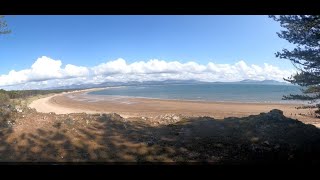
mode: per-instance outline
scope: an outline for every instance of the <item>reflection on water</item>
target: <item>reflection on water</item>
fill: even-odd
[[[262,103],[282,103],[307,104],[307,101],[296,101],[282,100],[284,95],[295,94],[301,94],[300,87],[289,85],[272,85],[250,84],[235,84],[230,83],[228,84],[201,84],[177,85],[137,86],[130,86],[119,88],[114,88],[90,92],[88,93],[86,98],[95,99],[98,101],[123,101],[129,97],[136,97],[160,99],[190,100],[224,102],[239,102]]]

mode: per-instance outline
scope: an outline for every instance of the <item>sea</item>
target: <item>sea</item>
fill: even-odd
[[[291,100],[282,100],[284,95],[295,94],[301,94],[301,87],[292,85],[280,84],[282,85],[260,84],[256,84],[226,83],[216,84],[210,83],[212,84],[176,84],[154,85],[125,86],[89,92],[88,94],[93,95],[122,96],[120,97],[134,97],[160,99],[185,100],[202,101],[227,102],[235,102],[258,103],[272,103],[307,104],[309,101]]]

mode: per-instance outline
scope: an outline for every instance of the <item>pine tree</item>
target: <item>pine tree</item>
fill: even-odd
[[[7,29],[7,24],[5,20],[3,20],[4,16],[2,15],[0,15],[0,35],[3,34],[7,34],[11,32],[12,31]]]
[[[293,50],[283,49],[282,52],[277,52],[275,56],[284,59],[289,59],[296,68],[297,68],[298,72],[290,77],[283,79],[291,83],[299,85],[304,88],[302,89],[303,95],[295,95],[291,94],[287,96],[284,96],[284,99],[293,100],[311,100],[309,101],[314,102],[320,98],[320,15],[282,15],[278,16],[269,16],[276,21],[280,22],[281,27],[286,29],[277,33],[279,37],[288,41],[296,45]],[[320,104],[317,104],[318,109],[315,113],[320,114]]]

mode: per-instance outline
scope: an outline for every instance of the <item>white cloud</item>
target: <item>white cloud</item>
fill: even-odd
[[[110,61],[106,63],[103,63],[97,66],[92,68],[92,71],[93,69],[95,75],[102,75],[117,74],[128,73],[129,71],[129,69],[127,69],[127,65],[125,60],[120,58],[114,61]]]
[[[89,74],[89,69],[85,67],[77,66],[69,64],[67,65],[66,66],[64,70],[66,75],[70,77],[77,77],[88,76]]]
[[[44,81],[54,79],[66,79],[76,77],[88,76],[89,74],[89,69],[85,67],[82,67],[69,64],[63,69],[62,67],[61,69],[62,64],[61,60],[54,60],[48,57],[44,56],[40,57],[40,59],[39,57],[31,67],[30,69],[27,69],[19,71],[12,70],[6,75],[1,75],[0,78],[0,86],[6,86],[19,84],[31,82]]]
[[[64,77],[63,72],[63,71],[61,68],[62,62],[59,60],[54,60],[49,58],[45,56],[41,56],[43,57],[37,59],[35,63],[31,66],[31,68],[26,75],[28,76],[28,80],[31,81],[38,81],[51,79],[55,79],[62,78]]]
[[[165,80],[169,79],[186,80],[190,80],[190,79],[210,82],[219,81],[225,81],[229,82],[233,81],[237,81],[245,79],[264,80],[269,79],[283,81],[283,77],[288,77],[294,73],[294,70],[284,70],[272,65],[266,63],[262,66],[254,65],[255,64],[249,65],[242,60],[234,64],[219,64],[211,62],[205,65],[194,62],[181,63],[177,61],[167,61],[154,59],[147,61],[140,61],[129,64],[123,59],[120,58],[116,60],[106,62],[93,67],[86,67],[67,64],[63,69],[61,60],[55,60],[45,56],[42,56],[36,60],[34,64],[28,69],[19,71],[11,70],[8,74],[0,75],[0,87],[6,87],[10,89],[14,88],[19,89],[27,89],[62,86],[68,85],[93,83],[96,84],[111,81],[121,81],[119,82],[136,81]]]

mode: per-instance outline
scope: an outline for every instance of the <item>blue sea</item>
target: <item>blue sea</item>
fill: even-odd
[[[300,101],[282,100],[283,95],[296,94],[301,94],[301,87],[297,86],[289,85],[279,85],[257,84],[242,84],[223,83],[219,84],[176,84],[164,85],[126,86],[117,88],[113,88],[91,92],[88,94],[95,95],[121,96],[138,97],[151,98],[164,99],[187,100],[207,101],[224,102],[241,102],[264,103],[305,103],[307,102]]]

